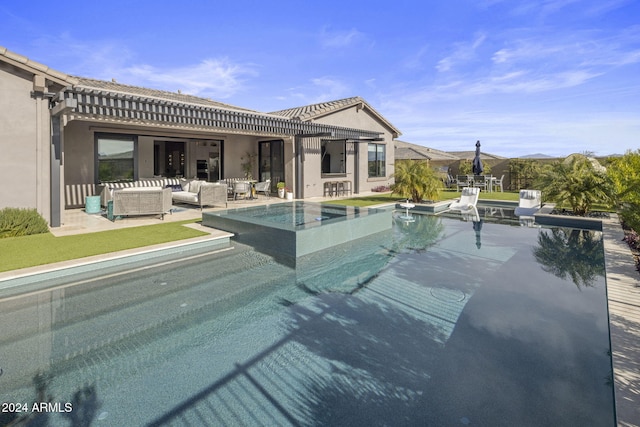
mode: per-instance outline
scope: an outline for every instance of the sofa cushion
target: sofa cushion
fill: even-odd
[[[191,181],[190,184],[188,191],[192,193],[198,193],[203,182],[204,181],[197,180],[193,180],[195,181]]]
[[[183,191],[182,186],[179,184],[170,184],[166,185],[166,188],[171,188],[172,192]]]
[[[178,191],[172,193],[172,198],[174,202],[196,203],[197,205],[198,201],[198,195],[195,193],[190,192],[186,191]]]
[[[190,187],[190,181],[183,179],[180,180],[180,184],[181,186],[183,191],[189,191]]]

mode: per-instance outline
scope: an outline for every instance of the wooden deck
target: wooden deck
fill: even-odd
[[[604,240],[607,284],[614,377],[616,407],[618,426],[640,426],[640,275],[635,269],[631,253],[626,243],[622,241],[624,234],[617,217],[603,221],[603,234]]]

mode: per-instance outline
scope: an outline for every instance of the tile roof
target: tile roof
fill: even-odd
[[[219,102],[210,99],[177,92],[172,92],[135,86],[119,83],[115,81],[108,81],[82,77],[77,77],[78,83],[74,86],[88,89],[133,95],[149,98],[161,99],[166,101],[183,103],[215,108],[248,112],[256,114],[265,114],[256,111]]]
[[[369,111],[396,134],[396,136],[402,133],[388,121],[362,98],[358,96],[348,98],[308,105],[287,109],[269,113],[285,117],[295,120],[309,121],[349,108],[360,105],[362,109],[365,108]]]
[[[7,62],[35,74],[43,74],[48,79],[63,86],[75,84],[77,79],[64,73],[52,69],[47,66],[32,60],[22,55],[13,52],[1,46],[0,47],[0,57],[4,57]]]
[[[59,72],[0,46],[0,57],[6,62],[35,74],[44,74],[46,78],[63,86],[71,86],[75,89],[80,90],[104,92],[142,97],[172,102],[188,104],[260,115],[275,118],[303,121],[309,121],[337,111],[359,105],[369,111],[379,120],[391,130],[395,137],[401,133],[395,127],[360,97],[356,97],[316,104],[268,113],[261,112],[199,97],[178,92],[172,92],[123,84],[115,81],[108,81],[70,75]]]
[[[447,152],[423,146],[397,140],[394,141],[395,155],[395,159],[404,160],[444,160],[455,161],[459,160],[459,157]]]

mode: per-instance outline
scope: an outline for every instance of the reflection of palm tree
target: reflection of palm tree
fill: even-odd
[[[594,286],[595,277],[604,275],[604,254],[601,239],[596,238],[594,231],[560,228],[555,228],[548,232],[541,232],[538,237],[538,246],[533,252],[537,262],[543,265],[543,270],[549,272],[562,279],[569,276],[577,288]]]
[[[334,294],[327,294],[319,297],[310,306],[294,305],[289,312],[291,319],[288,323],[291,338],[304,347],[313,356],[303,358],[311,369],[306,369],[308,377],[304,383],[305,390],[297,393],[298,407],[296,412],[303,418],[301,425],[346,425],[357,419],[362,425],[413,425],[427,417],[429,408],[421,403],[421,393],[436,367],[438,351],[442,349],[440,330],[434,325],[418,320],[392,305],[382,307],[354,296],[346,297]],[[329,366],[329,372],[318,370],[320,366]]]
[[[425,251],[429,247],[433,245],[439,238],[444,228],[440,218],[432,215],[415,215],[415,222],[407,222],[399,221],[400,228],[395,231],[393,250],[399,251],[406,250],[421,252]]]

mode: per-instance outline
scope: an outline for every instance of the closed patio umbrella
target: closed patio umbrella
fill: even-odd
[[[474,175],[480,175],[482,174],[484,169],[483,168],[482,162],[480,158],[480,143],[479,139],[476,143],[476,147],[475,156],[473,160],[472,170]]]

